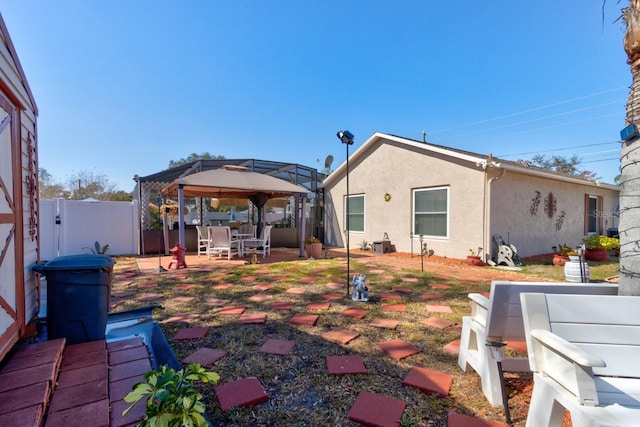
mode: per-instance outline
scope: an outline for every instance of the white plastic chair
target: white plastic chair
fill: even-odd
[[[209,260],[212,254],[216,254],[220,257],[226,252],[228,261],[233,256],[238,254],[240,241],[231,239],[231,231],[229,226],[214,226],[212,227],[208,227],[208,233],[210,244],[208,251],[207,251]]]
[[[200,254],[208,254],[209,242],[210,242],[208,232],[208,227],[204,226],[196,226],[197,232],[197,240],[198,250],[197,255],[200,256]]]
[[[242,251],[244,255],[251,253],[259,253],[263,255],[263,258],[270,254],[270,237],[272,225],[268,225],[263,228],[261,234],[260,238],[250,239],[246,239],[242,241]]]

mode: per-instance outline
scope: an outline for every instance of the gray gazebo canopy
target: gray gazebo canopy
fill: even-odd
[[[318,189],[320,183],[326,176],[313,168],[302,165],[282,162],[253,159],[217,159],[215,160],[199,160],[188,163],[143,177],[138,176],[134,178],[137,182],[137,193],[141,206],[147,206],[153,196],[151,192],[157,192],[166,195],[178,195],[178,187],[182,185],[183,197],[248,198],[256,207],[261,208],[269,198],[283,197],[296,194],[315,193]],[[280,185],[285,184],[294,186],[276,187],[269,188],[247,183],[243,186],[251,191],[243,193],[240,189],[221,186],[216,186],[214,177],[216,173],[201,175],[205,171],[215,172],[224,166],[238,166],[244,168],[249,172],[256,173],[257,177],[252,174],[263,185],[268,181],[274,183],[271,179],[280,178],[275,181]],[[148,220],[148,213],[141,210],[141,226]],[[182,226],[180,240],[184,240]],[[183,220],[179,219],[179,224],[183,225]],[[304,204],[305,197],[300,198]]]

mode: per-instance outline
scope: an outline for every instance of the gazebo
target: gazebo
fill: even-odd
[[[223,167],[237,167],[269,178],[273,177],[295,186],[295,191],[280,193],[287,194],[292,215],[287,230],[276,229],[275,240],[279,234],[284,236],[285,246],[298,246],[305,237],[304,233],[316,235],[322,239],[323,233],[321,218],[322,195],[318,189],[321,182],[326,176],[313,168],[297,164],[253,159],[217,159],[215,160],[200,160],[192,162],[146,176],[135,176],[136,183],[135,198],[139,200],[140,212],[141,253],[157,253],[161,250],[167,253],[170,238],[174,244],[178,239],[185,245],[185,236],[174,235],[180,230],[171,230],[171,237],[164,233],[162,249],[155,250],[157,238],[144,238],[156,232],[151,230],[151,209],[156,203],[157,194],[163,193],[177,200],[178,194],[178,180],[192,177],[206,171],[217,170]],[[206,190],[200,184],[198,194],[193,191],[195,187],[187,185],[183,197],[195,197],[197,201],[195,206],[199,223],[203,225],[203,220],[207,199],[214,201],[231,198],[238,199],[242,198],[251,200],[251,209],[260,207],[266,197],[254,195],[250,198],[248,193],[241,194],[232,191],[220,192],[210,186]],[[305,219],[301,205],[306,199],[311,199],[309,217]],[[268,196],[270,206],[275,202],[283,202],[283,199],[272,199],[280,196],[273,191]],[[302,228],[306,221],[308,226],[303,234]],[[183,218],[179,218],[178,224],[184,224]],[[212,184],[211,180],[203,184]],[[293,194],[298,194],[294,197],[288,197]]]

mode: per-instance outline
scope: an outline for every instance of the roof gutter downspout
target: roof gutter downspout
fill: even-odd
[[[492,248],[492,244],[490,232],[491,216],[491,186],[494,181],[498,180],[503,177],[506,173],[506,169],[502,167],[499,174],[486,180],[485,179],[486,190],[485,192],[484,209],[483,240],[484,240],[485,250],[484,249],[485,255],[488,259],[485,261],[490,261],[491,259],[490,248]],[[493,167],[498,167],[501,165],[497,164]]]

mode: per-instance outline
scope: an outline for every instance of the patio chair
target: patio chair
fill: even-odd
[[[216,254],[220,257],[226,252],[228,261],[233,255],[238,255],[240,242],[236,240],[232,240],[230,227],[226,226],[214,226],[212,227],[208,227],[208,233],[210,244],[207,252],[209,260],[212,254]]]
[[[250,234],[253,235],[248,238],[256,238],[256,232],[257,226],[250,223],[242,223],[239,227],[238,232],[243,235],[248,235]]]
[[[200,256],[200,254],[208,254],[209,242],[210,242],[208,232],[208,227],[204,226],[196,226],[197,232],[197,242],[198,248],[197,255]]]
[[[246,239],[242,241],[242,250],[243,254],[260,253],[263,255],[263,258],[270,254],[270,238],[271,230],[272,226],[268,225],[263,228],[261,234],[260,238],[250,239]]]

